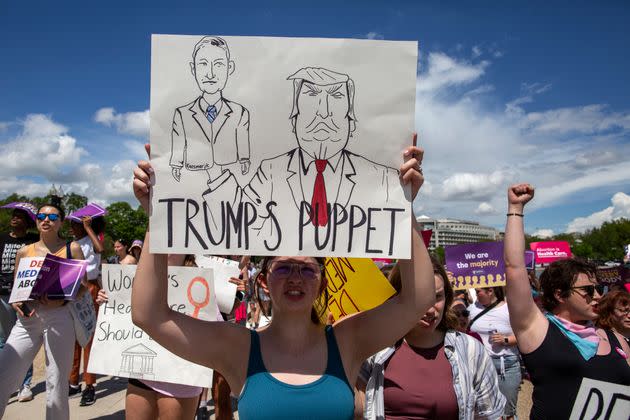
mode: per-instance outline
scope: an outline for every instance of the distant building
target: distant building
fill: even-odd
[[[416,219],[421,230],[433,230],[429,248],[431,251],[440,246],[452,245],[490,241],[497,241],[502,240],[502,234],[497,229],[490,227],[481,225],[477,222],[452,219],[434,219],[427,216],[421,216]]]

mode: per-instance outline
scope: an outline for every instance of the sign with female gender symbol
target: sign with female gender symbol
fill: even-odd
[[[187,292],[188,301],[193,305],[195,309],[192,314],[192,318],[198,318],[200,310],[207,306],[210,301],[210,288],[207,281],[204,277],[197,276],[190,281],[188,285]],[[200,284],[204,290],[204,298],[200,301],[196,300],[193,296],[193,288],[196,284]]]
[[[131,293],[136,267],[132,265],[102,265],[102,286],[108,296],[108,301],[100,306],[88,368],[91,373],[142,379],[154,380],[187,385],[208,386],[212,380],[212,370],[192,363],[176,356],[156,343],[142,330],[133,324],[131,318]],[[168,276],[168,303],[171,309],[192,317],[208,321],[217,320],[217,307],[214,287],[213,270],[193,267],[169,267]]]

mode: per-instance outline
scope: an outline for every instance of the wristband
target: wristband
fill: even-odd
[[[518,216],[522,218],[524,217],[524,214],[520,213],[507,213],[506,215],[507,217],[512,216]]]

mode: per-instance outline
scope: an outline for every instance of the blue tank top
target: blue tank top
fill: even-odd
[[[239,418],[244,420],[253,419],[352,419],[354,411],[354,397],[352,388],[347,381],[332,326],[327,326],[325,330],[326,336],[328,357],[326,370],[320,378],[309,384],[303,385],[293,385],[284,383],[276,379],[266,370],[262,358],[258,333],[252,330],[247,376],[244,388],[239,398],[238,409]]]

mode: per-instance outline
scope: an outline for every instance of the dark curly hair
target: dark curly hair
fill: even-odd
[[[444,332],[450,329],[456,329],[458,325],[458,320],[451,308],[454,296],[453,290],[445,269],[444,267],[435,256],[431,255],[431,261],[433,268],[433,274],[441,277],[444,285],[445,305],[443,315],[441,320],[437,327],[437,329]],[[392,285],[398,294],[402,291],[401,277],[399,263],[396,263],[390,273],[389,280]]]
[[[555,292],[559,290],[561,297],[566,298],[570,296],[571,292],[571,288],[575,283],[579,274],[585,274],[592,278],[596,278],[596,265],[577,258],[567,259],[559,260],[552,263],[544,270],[539,279],[542,296],[542,304],[545,310],[549,311],[553,311],[559,303],[555,296]]]

